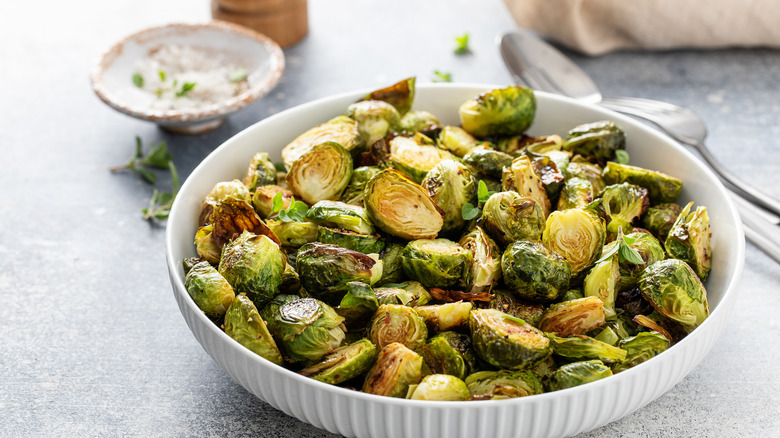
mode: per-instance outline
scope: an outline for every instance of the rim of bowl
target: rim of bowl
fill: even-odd
[[[127,36],[112,45],[95,60],[89,76],[93,91],[105,103],[116,110],[128,115],[145,120],[156,121],[193,122],[225,115],[240,110],[268,93],[277,85],[285,69],[285,56],[280,46],[268,36],[237,24],[215,19],[208,22],[197,23],[177,22],[148,27]],[[116,57],[120,55],[126,43],[165,29],[181,29],[195,31],[202,29],[210,29],[217,30],[251,39],[261,44],[270,56],[270,71],[265,77],[250,89],[225,101],[198,108],[192,108],[172,110],[145,108],[130,105],[119,100],[103,82],[103,74]]]
[[[584,103],[568,97],[534,90],[535,94],[551,100],[557,100],[596,111],[639,129],[683,153],[696,166],[703,170],[714,183],[713,187],[725,201],[734,220],[730,221],[737,233],[737,248],[729,248],[736,253],[733,273],[724,286],[724,291],[719,303],[706,320],[694,331],[662,353],[633,367],[604,379],[558,391],[548,392],[531,396],[500,400],[438,401],[417,400],[389,397],[356,391],[325,383],[300,375],[284,367],[279,366],[252,352],[227,335],[203,313],[189,296],[178,273],[179,261],[172,259],[174,243],[170,227],[166,232],[166,259],[170,276],[175,279],[174,294],[181,297],[191,311],[198,315],[199,321],[209,326],[209,330],[238,350],[244,356],[258,366],[284,370],[297,383],[314,386],[321,390],[330,391],[369,402],[378,402],[399,406],[417,405],[435,408],[467,408],[473,406],[490,406],[497,403],[501,406],[525,404],[585,391],[599,391],[600,386],[617,384],[628,379],[662,360],[671,360],[671,356],[683,351],[684,346],[706,335],[702,327],[708,327],[714,323],[713,315],[732,311],[724,303],[734,298],[744,265],[745,241],[742,223],[737,214],[736,204],[731,200],[721,182],[709,168],[678,142],[632,118],[593,104]],[[214,155],[222,148],[226,148],[260,124],[272,119],[287,117],[289,113],[314,106],[319,106],[331,101],[352,97],[360,98],[374,89],[361,89],[328,96],[295,106],[253,124],[226,140],[199,163],[190,175],[194,174]],[[416,88],[451,88],[485,90],[504,87],[500,85],[466,83],[434,84],[419,84]],[[180,214],[176,201],[173,202],[169,223]],[[179,192],[184,192],[189,182],[188,176]]]

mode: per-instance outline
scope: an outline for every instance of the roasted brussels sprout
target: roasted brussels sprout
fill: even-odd
[[[550,152],[562,151],[564,142],[560,135],[554,134],[552,135],[533,137],[527,137],[523,138],[519,146],[523,147],[523,153],[543,154],[547,154]]]
[[[536,109],[536,99],[531,89],[518,86],[512,86],[504,88],[491,90],[464,102],[459,109],[461,125],[466,131],[477,137],[498,136],[508,136],[520,134],[527,130],[533,121]]]
[[[700,279],[689,265],[683,261],[676,259],[666,259],[652,264],[643,271],[639,279],[638,284],[644,298],[663,316],[677,322],[689,331],[699,326],[709,315],[709,310],[706,291]]]
[[[541,207],[545,218],[551,213],[551,203],[541,178],[536,172],[532,162],[528,156],[522,156],[513,160],[511,167],[503,169],[502,183],[503,191],[514,190],[522,196],[531,198]]]
[[[473,307],[473,303],[466,301],[458,301],[449,303],[433,305],[418,306],[414,307],[417,312],[425,321],[428,327],[432,330],[438,332],[450,330],[467,326],[469,319],[469,315]]]
[[[627,356],[625,360],[619,363],[613,364],[612,371],[616,373],[623,371],[644,362],[666,350],[670,345],[670,341],[658,332],[642,332],[632,337],[621,340],[618,344],[618,347],[627,351]]]
[[[293,361],[318,361],[325,355],[334,351],[340,346],[345,336],[344,319],[332,308],[323,302],[313,298],[301,298],[287,302],[279,307],[272,315],[273,320],[268,322],[269,329],[287,358]]]
[[[584,280],[584,284],[583,295],[589,297],[596,297],[602,301],[604,314],[607,318],[615,315],[615,304],[617,295],[621,285],[621,277],[618,259],[618,255],[615,254],[608,258],[595,264],[590,270]]]
[[[404,305],[382,304],[377,310],[369,325],[369,339],[380,349],[392,343],[400,343],[415,351],[419,350],[428,337],[428,331],[424,319],[412,308]]]
[[[352,281],[359,281],[372,285],[381,278],[382,268],[382,262],[362,253],[332,245],[314,242],[305,245],[298,251],[296,259],[296,269],[300,277],[301,284],[305,290],[313,296],[330,303],[337,304],[342,298],[346,292],[348,283]]]
[[[470,266],[470,275],[471,281],[468,286],[467,293],[473,293],[490,292],[495,284],[501,279],[501,271],[500,260],[501,254],[499,249],[495,242],[477,225],[473,230],[462,237],[458,244],[472,254],[472,262]]]
[[[346,292],[339,304],[335,309],[337,313],[345,318],[345,322],[348,328],[364,326],[367,321],[374,315],[379,306],[378,298],[370,286],[363,282],[355,281],[346,283]]]
[[[470,269],[473,258],[471,253],[456,243],[446,239],[418,239],[408,243],[402,254],[402,263],[405,274],[410,278],[421,283],[425,286],[442,288],[451,287],[465,287],[469,285]]]
[[[434,168],[430,170],[420,184],[443,213],[443,225],[440,232],[446,235],[460,232],[467,224],[462,215],[463,206],[468,203],[477,205],[477,183],[469,170],[462,164],[454,160],[441,160]]]
[[[185,287],[195,303],[209,318],[220,319],[225,313],[235,297],[233,289],[227,280],[207,261],[203,261],[193,266],[186,275],[184,281]]]
[[[477,144],[477,140],[463,128],[448,125],[441,130],[438,136],[438,145],[444,149],[449,151],[455,155],[461,158],[471,151]]]
[[[473,351],[471,339],[468,335],[451,331],[444,331],[430,338],[422,347],[422,354],[425,362],[432,372],[436,374],[448,374],[463,379],[472,372],[476,370],[477,364],[476,356]]]
[[[648,190],[650,199],[653,204],[662,203],[671,203],[676,201],[681,192],[682,186],[682,182],[676,178],[663,173],[625,164],[621,164],[614,162],[608,162],[603,171],[602,176],[607,184],[629,183],[643,187]]]
[[[409,388],[409,394],[407,398],[414,400],[453,401],[464,401],[469,399],[470,395],[469,389],[463,381],[459,378],[451,375],[443,374],[431,374],[424,377],[420,383],[414,386]]]
[[[383,270],[381,279],[375,284],[380,285],[384,285],[390,283],[399,282],[404,279],[404,275],[401,256],[405,247],[406,246],[396,242],[391,242],[386,245],[384,251],[380,252],[380,259],[383,263]]]
[[[400,343],[391,343],[380,350],[374,365],[369,371],[365,379],[362,390],[368,393],[379,395],[404,398],[408,391],[410,385],[418,384],[422,378],[423,357]]]
[[[552,305],[545,311],[538,327],[544,332],[553,333],[558,336],[565,337],[580,334],[584,334],[601,326],[605,323],[605,314],[603,308],[603,303],[599,298],[592,296],[582,298],[558,303]]]
[[[584,179],[590,182],[592,186],[592,192],[595,196],[601,193],[606,186],[607,185],[601,175],[603,171],[602,167],[597,164],[589,162],[580,155],[576,155],[571,160],[566,168],[567,179],[576,178]]]
[[[268,154],[264,152],[258,152],[253,157],[250,162],[249,166],[243,180],[243,184],[247,187],[250,192],[256,191],[257,187],[268,185],[275,185],[277,182],[277,173],[275,165],[270,159]]]
[[[585,296],[581,290],[577,289],[570,289],[566,291],[561,300],[562,301],[568,301],[576,299],[582,298]]]
[[[245,185],[240,181],[236,179],[231,181],[220,182],[216,184],[205,198],[202,204],[199,219],[199,226],[203,226],[213,222],[212,213],[219,203],[229,198],[235,199],[247,202],[251,202],[251,194]]]
[[[399,131],[407,134],[412,135],[416,132],[420,132],[425,135],[432,138],[437,136],[439,131],[442,129],[442,125],[437,117],[428,111],[416,110],[412,110],[403,115],[399,123]]]
[[[272,232],[258,215],[250,204],[243,200],[228,197],[217,203],[212,211],[210,218],[213,224],[213,227],[211,236],[214,243],[221,248],[228,242],[236,238],[244,231],[249,231],[256,235],[264,235],[270,238],[274,242],[279,245],[281,244],[277,236]]]
[[[678,204],[674,203],[661,203],[648,208],[643,217],[641,222],[642,226],[653,234],[657,238],[661,241],[665,241],[668,236],[669,232],[682,211],[682,207]]]
[[[550,342],[543,332],[527,323],[498,310],[492,309],[473,309],[470,314],[469,325],[474,349],[480,358],[494,366],[506,369],[528,369],[544,359],[551,353]]]
[[[309,208],[306,214],[306,218],[319,224],[331,227],[338,227],[361,234],[371,234],[375,232],[375,229],[365,210],[360,207],[336,201],[323,200],[316,203]]]
[[[350,105],[347,109],[346,115],[354,120],[358,122],[358,130],[369,145],[384,137],[390,132],[396,129],[400,121],[400,115],[396,109],[390,104],[380,100],[365,100]]]
[[[297,195],[310,205],[322,200],[330,200],[337,199],[345,189],[350,180],[353,169],[353,163],[349,152],[339,144],[334,142],[324,142],[311,147],[292,164],[286,178],[289,186],[293,193]]]
[[[433,238],[437,236],[443,225],[442,212],[423,188],[398,171],[387,169],[379,173],[368,182],[365,189],[364,204],[369,217],[374,224],[383,231],[406,240]]]
[[[362,207],[363,205],[364,189],[370,179],[381,171],[380,167],[372,166],[360,166],[362,167],[355,168],[349,183],[342,197],[342,201],[348,204],[355,205]]]
[[[573,208],[584,208],[594,200],[594,192],[592,183],[588,180],[576,177],[574,177],[565,181],[558,198],[557,210],[565,210]]]
[[[319,362],[304,369],[299,372],[301,374],[322,382],[336,385],[357,377],[366,372],[374,363],[378,354],[376,347],[367,339],[364,338],[353,343],[338,348],[331,353],[324,356]]]
[[[282,281],[279,288],[281,294],[296,294],[300,292],[300,280],[299,276],[292,265],[289,263],[287,263],[283,272],[282,277]]]
[[[540,241],[544,230],[545,216],[541,207],[533,199],[522,196],[513,191],[503,191],[492,194],[484,204],[482,215],[479,222],[486,232],[502,246],[506,246],[515,241],[519,240]]]
[[[253,234],[245,230],[240,236],[227,244],[223,248],[218,270],[231,285],[236,293],[246,293],[247,297],[253,301],[257,307],[261,307],[279,293],[279,288],[286,263],[284,255],[278,245],[266,236]]]
[[[499,179],[503,176],[503,167],[510,167],[514,158],[509,154],[489,148],[484,145],[479,145],[470,150],[470,152],[463,156],[462,162],[472,170],[480,175],[492,178]]]
[[[283,359],[275,341],[270,333],[253,302],[243,294],[238,294],[229,306],[225,315],[224,328],[226,334],[245,347],[264,358],[278,365],[283,365]]]
[[[605,212],[609,219],[607,226],[607,232],[613,236],[617,234],[620,227],[626,233],[632,231],[632,225],[645,212],[649,205],[649,199],[647,195],[647,190],[639,186],[626,183],[607,186],[601,194],[602,204]]]
[[[582,335],[574,335],[565,338],[556,336],[553,334],[547,334],[551,341],[553,354],[568,360],[598,360],[606,364],[609,364],[623,361],[626,357],[627,351],[622,349],[590,337]]]
[[[551,156],[538,154],[527,152],[527,154],[531,159],[531,163],[545,190],[548,200],[556,199],[559,195],[564,183],[564,177],[563,173]],[[568,153],[562,153],[566,158],[566,164],[568,164]]]
[[[656,262],[666,258],[666,253],[660,242],[654,236],[644,231],[628,233],[624,238],[628,242],[630,247],[636,251],[640,256],[643,263],[637,264],[621,260],[620,265],[620,273],[621,277],[620,284],[620,290],[624,290],[632,288],[636,285],[639,276],[646,267]],[[609,251],[618,242],[612,242],[605,247],[605,251]]]
[[[510,292],[505,290],[495,290],[494,295],[488,303],[488,308],[496,309],[515,317],[519,318],[536,327],[541,319],[545,309],[544,305],[536,303],[527,302],[520,299]]]
[[[218,264],[221,256],[221,249],[214,241],[212,237],[213,225],[209,225],[200,227],[196,233],[194,242],[196,246],[196,250],[199,257],[213,264]]]
[[[693,202],[687,204],[678,217],[671,229],[665,242],[666,250],[672,258],[676,258],[687,262],[694,270],[701,280],[705,282],[711,268],[711,262],[712,252],[710,240],[710,225],[706,207],[700,206],[693,212],[691,212]]]
[[[337,229],[321,226],[318,228],[317,241],[327,244],[332,244],[366,254],[380,253],[385,248],[385,240],[378,234],[362,234],[343,229]]]
[[[427,289],[420,283],[416,281],[407,281],[400,283],[391,283],[375,289],[375,293],[381,304],[399,304],[411,307],[425,305],[431,302],[433,298]]]
[[[317,224],[310,222],[297,222],[299,221],[284,222],[276,220],[269,220],[265,223],[279,239],[282,245],[286,247],[298,248],[303,245],[317,240],[318,234],[318,228]]]
[[[283,148],[281,154],[283,162],[287,169],[291,169],[294,162],[309,151],[314,146],[324,143],[334,142],[340,145],[349,152],[363,144],[363,139],[358,129],[358,125],[356,121],[346,116],[338,116],[305,132]]]
[[[566,210],[553,212],[547,218],[542,238],[545,246],[561,255],[569,262],[571,269],[571,274],[575,275],[589,267],[600,257],[606,236],[606,228],[601,218],[588,210],[574,208]]]
[[[541,381],[536,373],[532,371],[519,371],[502,370],[498,371],[481,371],[470,375],[464,380],[471,394],[471,400],[496,400],[514,398],[540,394],[544,392]]]
[[[589,360],[566,364],[557,369],[550,378],[547,383],[547,389],[550,391],[556,391],[577,386],[611,376],[613,373],[611,369],[599,360]]]
[[[457,159],[457,157],[449,152],[432,145],[422,145],[417,143],[414,139],[408,137],[398,136],[390,140],[390,155],[388,159],[388,163],[389,167],[396,169],[406,175],[418,184],[422,182],[428,172],[436,166],[441,161],[447,159]]]
[[[502,256],[502,271],[504,275],[504,282],[514,293],[523,298],[535,301],[554,301],[564,294],[568,289],[571,276],[571,268],[569,263],[561,256],[536,242],[522,241],[517,241],[508,246]]]
[[[595,157],[602,161],[609,161],[615,159],[615,151],[619,149],[625,149],[625,135],[622,129],[617,126],[614,121],[600,121],[578,126],[569,131],[566,142],[563,146],[565,150],[588,157]]]
[[[376,90],[368,94],[363,100],[378,100],[386,102],[394,106],[401,116],[405,115],[411,108],[414,100],[415,92],[415,77],[410,77],[388,87]]]
[[[277,185],[267,185],[263,186],[257,187],[252,196],[252,205],[259,216],[263,218],[270,218],[273,214],[273,200],[277,193],[282,193],[282,209],[289,209],[294,194],[289,190]]]

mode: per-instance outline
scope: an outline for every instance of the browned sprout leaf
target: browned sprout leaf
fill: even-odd
[[[466,301],[477,301],[488,302],[493,298],[493,294],[488,292],[472,293],[455,290],[445,290],[433,287],[429,291],[432,296],[437,300],[449,302]]]
[[[257,235],[265,235],[279,245],[282,245],[278,238],[267,226],[257,214],[251,205],[244,201],[231,198],[227,198],[217,204],[212,213],[211,218],[214,225],[212,236],[213,240],[220,248],[228,242],[241,234],[245,229]]]

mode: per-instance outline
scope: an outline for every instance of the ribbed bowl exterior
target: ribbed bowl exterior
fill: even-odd
[[[715,264],[709,283],[711,316],[694,332],[665,352],[633,368],[608,378],[570,389],[523,398],[495,401],[443,402],[418,401],[376,396],[321,383],[279,367],[256,355],[228,337],[196,307],[183,286],[181,258],[193,255],[192,238],[200,202],[214,183],[242,174],[245,164],[256,148],[252,143],[258,134],[283,126],[292,131],[274,139],[263,136],[270,144],[275,141],[283,146],[296,135],[316,123],[312,117],[320,112],[323,120],[366,93],[361,91],[322,100],[278,115],[249,128],[220,147],[197,168],[182,188],[168,222],[167,253],[171,283],[179,308],[195,338],[232,379],[272,406],[307,423],[349,437],[427,437],[472,438],[477,436],[502,437],[555,437],[575,435],[612,422],[640,408],[670,389],[697,366],[714,344],[724,328],[736,298],[736,286],[744,260],[744,237],[735,210],[716,178],[681,147],[629,119],[558,97],[538,94],[540,111],[546,108],[560,115],[563,110],[573,112],[568,127],[599,117],[618,120],[628,134],[655,141],[660,149],[651,154],[629,148],[632,157],[649,167],[664,169],[656,155],[661,154],[688,170],[690,192],[682,194],[709,206],[713,223]],[[446,97],[448,107],[493,86],[459,85],[446,87],[429,86],[418,89],[418,108],[429,109]],[[555,120],[548,126],[541,120],[541,133],[554,132]],[[288,126],[294,118],[300,126]],[[222,163],[229,154],[231,163]]]

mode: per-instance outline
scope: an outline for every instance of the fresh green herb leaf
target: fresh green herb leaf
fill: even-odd
[[[170,170],[172,179],[172,192],[161,192],[154,188],[153,194],[148,207],[141,210],[143,211],[145,220],[164,220],[168,218],[171,208],[179,189],[179,182],[178,173],[172,161],[168,161],[168,169]]]
[[[477,217],[481,212],[479,208],[474,206],[470,203],[467,203],[463,205],[461,213],[463,220],[469,221]]]
[[[503,319],[509,320],[520,324],[528,324],[523,319],[510,315],[503,315]]]
[[[149,170],[142,167],[134,167],[133,170],[137,173],[145,180],[150,184],[155,184],[157,179],[157,178],[156,174]]]
[[[239,82],[245,80],[248,76],[248,72],[246,69],[242,68],[238,68],[230,72],[228,77],[231,82]]]
[[[619,149],[615,151],[615,153],[616,157],[615,162],[619,164],[628,164],[629,162],[629,154],[625,150]]]
[[[632,247],[628,244],[619,244],[619,259],[635,265],[643,265],[644,261],[638,251]],[[625,240],[622,241],[625,242]]]
[[[299,222],[303,221],[305,216],[308,211],[308,205],[301,201],[296,201],[294,197],[292,197],[289,207],[286,209],[282,209],[283,204],[282,193],[277,193],[273,199],[273,208],[271,212],[278,213],[278,218],[283,222],[292,222],[294,221]]]
[[[187,95],[197,84],[196,82],[185,82],[182,86],[180,90],[175,93],[176,98],[177,97],[183,97]]]
[[[478,186],[478,197],[480,204],[484,204],[495,192],[488,190],[486,183],[482,180],[480,180]]]
[[[140,160],[140,164],[163,169],[169,169],[169,164],[172,160],[172,156],[167,149],[167,143],[162,141],[156,145],[153,145],[148,154]]]
[[[283,207],[283,196],[281,192],[279,192],[274,195],[272,202],[273,204],[272,213],[277,213],[281,211]]]
[[[467,32],[462,35],[455,37],[456,44],[456,48],[454,50],[454,54],[462,54],[470,52],[469,43],[469,33]]]
[[[442,72],[438,70],[434,70],[434,73],[433,82],[452,82],[452,78],[450,73]]]
[[[618,235],[615,241],[616,243],[612,246],[610,250],[603,254],[596,263],[600,263],[610,258],[616,254],[618,254],[618,262],[626,262],[634,264],[643,264],[644,261],[638,251],[629,245],[634,243],[636,239],[631,237],[624,236],[621,226],[618,229]]]
[[[144,79],[142,75],[138,73],[134,73],[132,76],[132,81],[135,86],[139,88],[142,88],[144,84]]]
[[[277,172],[287,172],[286,165],[285,167],[284,163],[278,162],[276,163],[274,163],[275,168]]]
[[[166,73],[164,71],[160,70],[159,72],[158,70],[158,74],[162,82],[164,82],[166,79]]]

